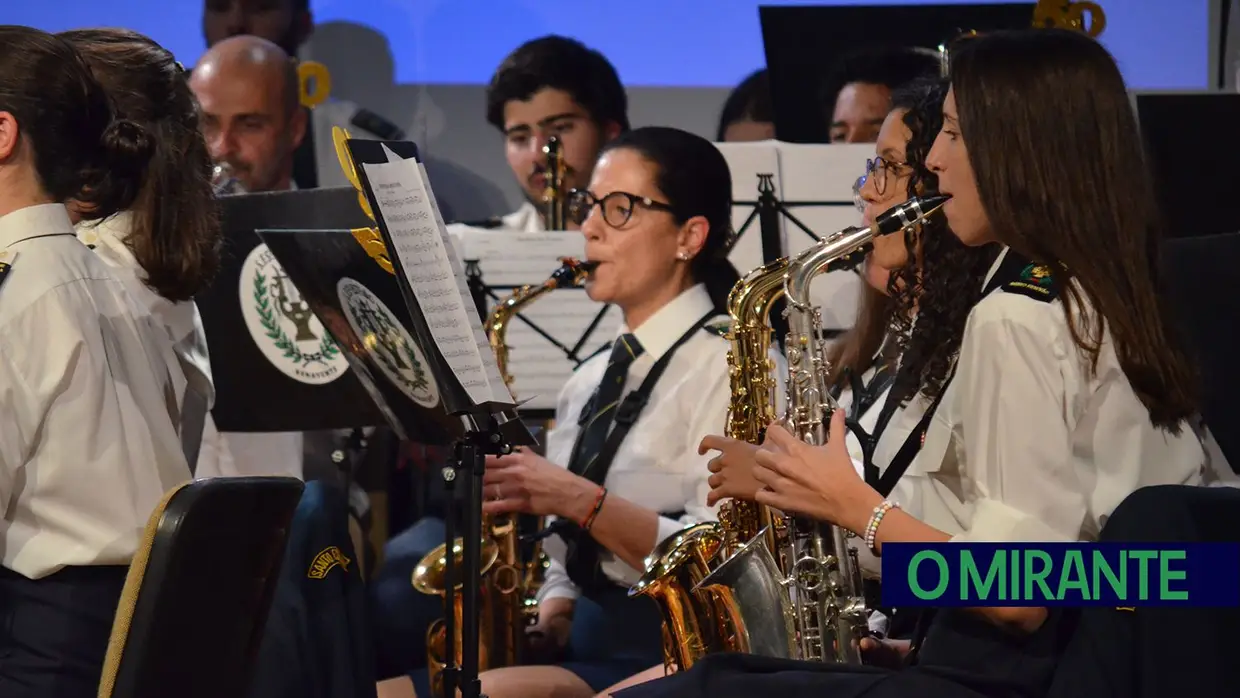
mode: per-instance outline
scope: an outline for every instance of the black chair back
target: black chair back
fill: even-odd
[[[169,493],[148,524],[144,543],[132,564],[114,626],[99,694],[101,698],[215,698],[246,694],[284,554],[288,527],[302,490],[302,482],[292,478],[256,477],[252,478],[216,478],[193,481]]]

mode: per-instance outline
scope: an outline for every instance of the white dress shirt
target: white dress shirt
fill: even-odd
[[[731,397],[727,364],[728,341],[705,329],[696,331],[674,354],[651,394],[649,401],[619,448],[605,481],[610,493],[657,512],[686,512],[681,518],[659,517],[657,540],[650,541],[652,546],[692,524],[717,518],[715,510],[705,504],[709,489],[707,464],[712,455],[698,455],[697,448],[704,435],[723,433]],[[697,284],[663,307],[633,332],[644,351],[630,366],[625,383],[625,394],[639,387],[653,365],[697,321],[713,308],[704,286]],[[601,381],[610,356],[604,351],[581,365],[561,391],[557,406],[555,427],[547,434],[547,460],[567,468],[579,430],[578,422],[581,411]],[[538,597],[540,602],[552,598],[576,598],[580,592],[564,570],[565,546],[559,536],[550,536],[543,545],[551,561]],[[625,587],[634,584],[642,574],[604,549],[600,551],[601,568],[608,578]]]
[[[96,254],[111,267],[113,273],[125,286],[126,290],[144,311],[162,323],[173,345],[177,361],[188,382],[188,389],[196,393],[208,409],[200,418],[205,422],[196,426],[202,433],[204,443],[218,438],[209,410],[214,403],[215,396],[205,332],[196,303],[191,300],[175,302],[163,297],[145,283],[146,274],[126,242],[132,230],[133,214],[127,210],[102,221],[79,223],[76,228],[79,239],[93,248]],[[196,470],[197,477],[211,476],[217,469],[217,449],[200,447]]]
[[[0,550],[5,568],[38,579],[67,566],[129,564],[149,516],[167,491],[190,478],[177,429],[186,382],[162,323],[136,303],[103,261],[78,240],[65,207],[59,204],[26,207],[0,218],[0,248],[8,253],[12,267],[0,287],[0,401],[6,418],[0,421]]]
[[[1154,427],[1119,364],[1108,330],[1104,334],[1095,371],[1072,340],[1061,299],[1047,302],[999,289],[987,294],[970,312],[962,340],[957,371],[928,427],[924,445],[905,474],[900,502],[910,514],[962,541],[1036,542],[1094,540],[1110,513],[1128,495],[1141,487],[1163,484],[1200,484],[1207,478],[1208,460],[1198,435],[1186,424],[1178,436]],[[883,435],[881,452],[893,454],[927,409],[926,401],[918,396]],[[986,276],[988,283],[1008,253],[1005,249]]]
[[[501,228],[507,230],[513,230],[521,232],[543,232],[545,227],[542,217],[535,205],[527,201],[520,206],[516,211],[501,217]]]

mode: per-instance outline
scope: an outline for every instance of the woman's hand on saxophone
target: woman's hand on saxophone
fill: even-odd
[[[818,447],[804,443],[778,424],[773,424],[768,428],[763,446],[756,453],[755,479],[762,485],[755,498],[758,503],[784,511],[805,515],[858,532],[863,531],[874,508],[882,502],[882,497],[861,479],[847,450],[845,416],[843,410],[835,410],[831,419],[828,444]]]
[[[594,483],[550,462],[528,449],[519,446],[509,455],[487,458],[484,480],[483,514],[524,513],[542,516],[551,515],[579,520],[584,517],[578,513],[584,509],[588,514],[599,488]]]
[[[755,458],[759,446],[743,441],[722,436],[712,435],[704,437],[698,448],[699,455],[704,455],[713,450],[720,453],[709,461],[708,468],[712,474],[707,481],[712,490],[708,493],[707,505],[712,507],[722,500],[730,498],[753,501],[757,491],[763,486],[754,478]]]

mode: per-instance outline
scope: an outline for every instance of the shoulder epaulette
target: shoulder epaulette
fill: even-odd
[[[1058,285],[1049,266],[1033,263],[1029,263],[1021,270],[1016,278],[1007,281],[1000,286],[1001,291],[1026,296],[1033,299],[1048,303],[1056,299],[1058,295]]]
[[[723,338],[727,338],[731,329],[731,319],[707,323],[702,329],[707,332]]]
[[[0,285],[2,285],[11,270],[17,254],[15,251],[3,250],[0,253]]]

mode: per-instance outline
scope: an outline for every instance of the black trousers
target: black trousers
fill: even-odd
[[[4,698],[96,698],[111,629],[127,573],[128,567],[69,567],[38,581],[0,567],[0,695]]]
[[[923,641],[915,664],[895,671],[876,667],[820,664],[734,654],[711,655],[694,665],[693,669],[618,692],[615,698],[749,698],[753,696],[778,696],[782,698],[910,698],[1036,698],[1047,694],[1063,641],[1064,621],[1054,613],[1041,630],[1026,637],[1016,637],[965,611],[946,610],[938,612]]]

